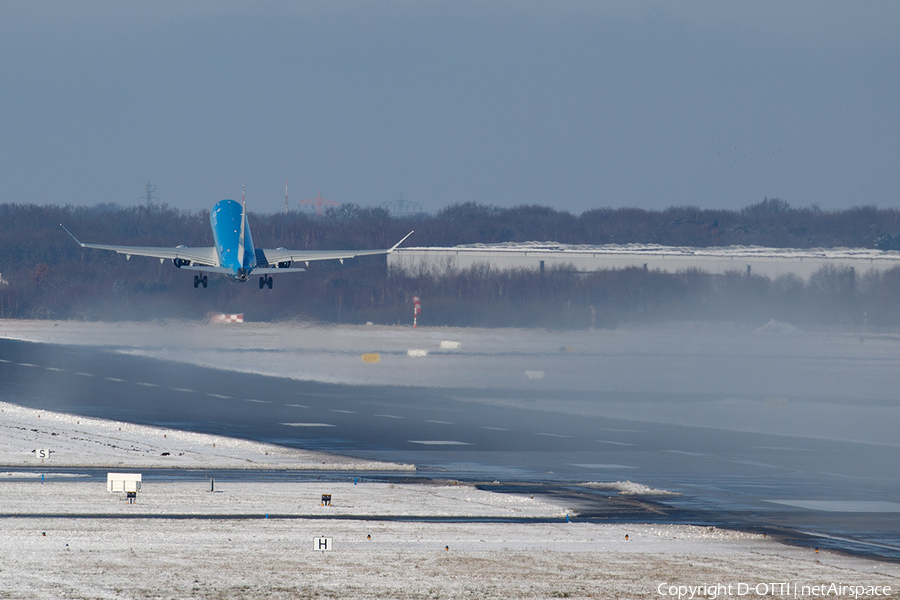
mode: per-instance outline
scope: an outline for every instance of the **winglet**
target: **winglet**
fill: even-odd
[[[70,231],[61,224],[60,223],[60,227],[62,227],[75,241],[79,246],[84,247],[85,247],[85,244],[80,242]]]
[[[414,229],[413,231],[411,231],[398,242],[393,247],[388,250],[388,253],[392,252],[396,249],[409,237],[414,233]]]

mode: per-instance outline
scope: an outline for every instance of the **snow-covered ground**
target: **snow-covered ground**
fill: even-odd
[[[375,471],[416,469],[413,465],[366,461],[318,452],[312,452],[228,437],[194,433],[38,410],[0,402],[0,466],[42,467],[187,468],[223,469],[282,469]],[[49,458],[41,459],[35,450],[50,450]]]
[[[452,482],[416,484],[351,483],[348,477],[354,470],[409,469],[411,465],[376,464],[233,439],[63,415],[4,404],[0,406],[0,463],[28,468],[28,472],[0,476],[0,598],[576,598],[689,597],[854,597],[853,590],[836,593],[829,586],[863,586],[861,597],[900,589],[900,566],[784,545],[762,535],[681,525],[608,524],[565,522],[574,509],[546,498],[487,492]],[[461,376],[446,371],[460,367],[474,386],[487,379],[494,364],[507,367],[493,378],[527,387],[554,379],[574,354],[580,370],[593,361],[601,346],[622,339],[616,332],[494,332],[361,327],[329,328],[251,324],[233,326],[27,322],[2,321],[0,336],[49,342],[106,346],[129,352],[292,377],[331,380],[343,373],[360,382],[450,384]],[[219,481],[213,493],[208,480],[156,481],[148,472],[135,504],[127,504],[122,493],[107,493],[105,484],[57,473],[40,483],[41,462],[30,449],[55,448],[52,465],[86,465],[133,471],[151,467],[234,468],[238,467],[347,469],[348,482]],[[633,482],[591,482],[589,486],[632,494],[666,494]],[[893,357],[895,340],[877,346],[855,343],[853,351]],[[551,523],[473,523],[484,517],[554,519]],[[448,517],[459,522],[404,521],[402,517]],[[332,539],[332,551],[317,552],[314,541],[323,537]],[[360,360],[363,352],[378,352],[383,361],[372,364]],[[322,493],[332,494],[332,506],[321,506]],[[426,349],[425,356],[409,356],[409,349]]]
[[[827,584],[900,587],[899,566],[782,545],[761,535],[682,525],[596,524],[565,522],[562,508],[542,500],[483,492],[465,486],[254,482],[224,483],[212,494],[206,481],[167,483],[145,482],[135,504],[127,504],[121,493],[108,493],[102,481],[0,482],[0,510],[9,517],[0,519],[0,597],[19,598],[580,598],[654,597],[674,593],[669,586],[731,585],[730,597],[793,596],[794,587]],[[401,515],[406,513],[458,516],[559,516],[556,523],[409,522],[366,519],[375,515]],[[332,551],[317,552],[317,538],[330,538]],[[333,506],[321,506],[320,493],[332,493]],[[100,518],[66,517],[70,513],[105,515]],[[772,582],[790,586],[773,595]],[[742,583],[753,591],[739,595]],[[797,597],[827,597],[820,593]],[[337,514],[343,519],[320,519]]]

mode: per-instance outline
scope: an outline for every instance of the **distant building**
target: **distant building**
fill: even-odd
[[[672,272],[696,269],[715,274],[731,272],[751,273],[774,279],[782,275],[792,274],[806,280],[823,266],[852,267],[859,276],[869,271],[883,271],[900,266],[900,252],[863,249],[834,248],[830,249],[788,249],[745,246],[698,248],[635,244],[625,245],[568,245],[551,242],[527,242],[523,243],[475,244],[443,248],[399,248],[388,256],[388,268],[409,272],[426,272],[440,274],[450,269],[466,269],[476,264],[488,264],[499,269],[544,269],[567,267],[586,272],[633,267]]]

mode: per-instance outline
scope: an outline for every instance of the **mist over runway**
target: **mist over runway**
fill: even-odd
[[[416,464],[422,474],[484,481],[572,483],[629,481],[682,494],[655,498],[701,521],[722,525],[786,528],[824,535],[820,544],[900,558],[899,483],[894,471],[900,457],[895,431],[898,420],[895,371],[900,361],[900,343],[895,337],[815,334],[768,335],[760,332],[689,330],[571,333],[572,346],[559,346],[561,333],[497,332],[507,338],[502,347],[475,343],[478,332],[458,331],[464,341],[458,351],[412,359],[400,350],[407,341],[367,341],[367,350],[381,350],[384,363],[365,373],[374,381],[344,384],[233,371],[235,358],[247,372],[256,368],[253,359],[278,365],[284,354],[319,365],[330,360],[335,366],[322,379],[342,369],[355,374],[364,366],[349,342],[325,342],[309,329],[305,347],[262,348],[260,329],[247,328],[248,336],[234,336],[239,330],[219,330],[205,337],[197,362],[210,361],[217,335],[255,339],[255,351],[239,342],[221,344],[222,369],[188,363],[191,349],[126,335],[119,344],[54,345],[0,339],[0,398],[29,407],[258,440],[373,459]],[[425,372],[433,374],[433,385],[423,385]],[[339,327],[329,338],[349,335]],[[572,376],[557,377],[561,368]],[[150,357],[167,354],[169,361]]]

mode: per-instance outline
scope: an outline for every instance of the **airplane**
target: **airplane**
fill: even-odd
[[[88,248],[114,251],[130,259],[132,255],[160,258],[160,262],[170,258],[177,268],[200,272],[194,276],[194,287],[207,287],[208,279],[206,273],[222,274],[237,282],[246,282],[254,275],[259,275],[259,289],[273,288],[273,274],[304,272],[306,268],[290,266],[295,263],[304,263],[307,267],[311,261],[328,260],[339,260],[342,264],[345,259],[361,256],[389,254],[395,250],[414,232],[412,231],[391,248],[375,250],[337,250],[309,251],[289,250],[282,247],[271,249],[256,248],[253,243],[246,212],[246,204],[242,194],[242,203],[227,199],[217,202],[211,211],[210,220],[214,241],[214,247],[198,247],[192,248],[180,245],[173,248],[125,246],[82,243],[63,224],[59,225],[83,248]]]

